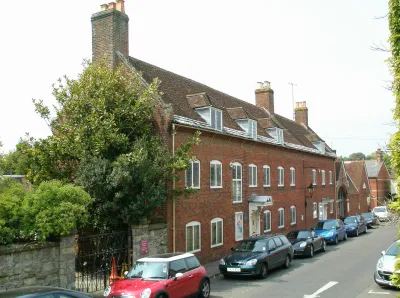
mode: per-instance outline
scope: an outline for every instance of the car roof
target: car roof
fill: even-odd
[[[34,297],[38,294],[57,292],[62,292],[66,294],[71,293],[72,293],[76,296],[87,297],[94,297],[91,295],[87,295],[86,293],[82,293],[70,290],[63,288],[47,286],[31,286],[29,287],[24,287],[6,290],[4,291],[0,291],[0,297],[4,298],[13,297]]]
[[[194,256],[194,254],[188,253],[178,252],[174,252],[176,253],[167,253],[154,255],[142,258],[137,261],[152,262],[168,262],[176,260]]]
[[[323,222],[336,221],[336,219],[329,219],[325,220],[319,220],[319,222]]]
[[[241,241],[254,240],[267,239],[278,236],[282,236],[286,237],[286,236],[280,233],[275,233],[277,234],[259,234],[251,236]]]
[[[312,229],[298,229],[294,230],[289,231],[289,233],[292,232],[297,232],[304,231],[311,232],[315,230]]]

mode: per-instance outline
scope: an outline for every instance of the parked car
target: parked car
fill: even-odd
[[[388,221],[389,219],[388,215],[388,210],[386,206],[378,206],[374,208],[373,208],[372,212],[378,217],[379,221]]]
[[[45,286],[33,286],[31,287],[24,287],[13,289],[2,291],[0,291],[0,297],[5,298],[9,298],[26,297],[33,298],[54,297],[83,298],[96,297],[92,295],[62,288],[53,287]],[[97,296],[98,298],[102,296]]]
[[[377,225],[378,225],[378,219],[376,215],[372,212],[369,212],[365,213],[361,213],[361,214],[364,218],[366,222],[368,228],[372,228]]]
[[[374,279],[377,284],[381,286],[392,286],[391,282],[390,277],[395,271],[394,267],[396,260],[396,256],[400,254],[400,240],[396,240],[386,251],[382,251],[381,254],[382,255],[378,260],[375,270]]]
[[[324,238],[327,243],[332,243],[336,245],[338,244],[339,240],[347,240],[347,234],[345,231],[345,227],[341,219],[330,219],[328,220],[319,220],[314,227],[315,232],[319,235]]]
[[[290,231],[287,235],[288,240],[290,241],[293,246],[294,250],[294,256],[305,256],[314,257],[314,252],[319,251],[326,251],[326,243],[324,238],[316,234],[315,230],[302,229],[304,230],[296,230]]]
[[[190,253],[167,253],[143,258],[139,259],[125,275],[125,279],[116,281],[104,290],[104,297],[139,297],[143,298],[164,297],[180,297],[195,296],[203,298],[208,298],[210,295],[210,280],[205,269],[199,262],[195,255]]]
[[[344,219],[345,229],[347,235],[350,235],[358,237],[360,233],[366,233],[367,231],[367,225],[365,219],[360,215],[356,215],[354,216],[349,216]]]
[[[239,242],[237,246],[231,248],[232,252],[220,260],[219,267],[220,272],[225,276],[246,275],[253,276],[257,276],[261,278],[265,278],[270,270],[281,266],[285,268],[289,268],[294,255],[293,247],[285,235],[278,234],[272,234],[268,235],[258,235],[250,237]]]

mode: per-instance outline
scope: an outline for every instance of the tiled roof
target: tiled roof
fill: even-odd
[[[358,189],[361,189],[362,185],[362,180],[364,169],[364,161],[345,161],[344,164],[347,172]]]
[[[359,192],[354,182],[348,173],[346,174],[346,178],[348,182],[348,188],[347,190],[349,195],[354,194],[358,194]]]
[[[272,139],[265,129],[265,124],[272,124],[283,129],[284,141],[289,144],[291,148],[308,148],[307,151],[314,153],[321,154],[305,136],[311,133],[315,134],[311,129],[277,114],[270,115],[268,111],[264,109],[214,89],[203,84],[176,74],[134,58],[130,57],[129,62],[137,71],[142,72],[143,78],[150,83],[153,79],[158,78],[160,82],[159,90],[162,92],[162,98],[165,103],[171,104],[174,114],[174,119],[179,119],[186,122],[195,121],[190,124],[198,123],[199,127],[205,128],[209,125],[199,116],[193,108],[193,105],[200,106],[206,101],[201,98],[196,98],[188,101],[187,95],[206,94],[206,98],[213,107],[223,110],[223,124],[225,132],[248,137],[227,111],[236,112],[235,115],[239,116],[238,113],[245,113],[251,119],[264,119],[258,125],[257,133],[259,139]],[[326,145],[326,155],[332,157],[336,157],[335,153]]]
[[[375,178],[377,177],[382,166],[383,162],[378,163],[377,160],[366,160],[365,162],[367,170],[368,177],[371,178]]]

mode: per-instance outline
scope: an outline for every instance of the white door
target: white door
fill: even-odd
[[[257,211],[253,211],[251,215],[251,223],[250,228],[251,226],[250,236],[254,234],[260,234],[260,215],[258,211],[256,210]]]
[[[327,219],[328,211],[328,205],[326,202],[324,205],[324,212],[323,219],[326,220]]]

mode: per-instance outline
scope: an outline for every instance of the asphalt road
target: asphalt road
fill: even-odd
[[[349,237],[347,241],[341,241],[337,246],[329,245],[324,253],[316,253],[313,258],[296,258],[289,269],[278,269],[271,272],[265,280],[242,277],[225,279],[221,275],[213,278],[211,284],[211,298],[230,297],[290,297],[297,298],[310,297],[333,298],[352,298],[397,297],[400,291],[392,289],[382,288],[375,284],[373,278],[374,268],[382,250],[386,249],[397,237],[397,226],[381,226],[375,229],[369,229],[367,234],[363,234],[358,237]]]

